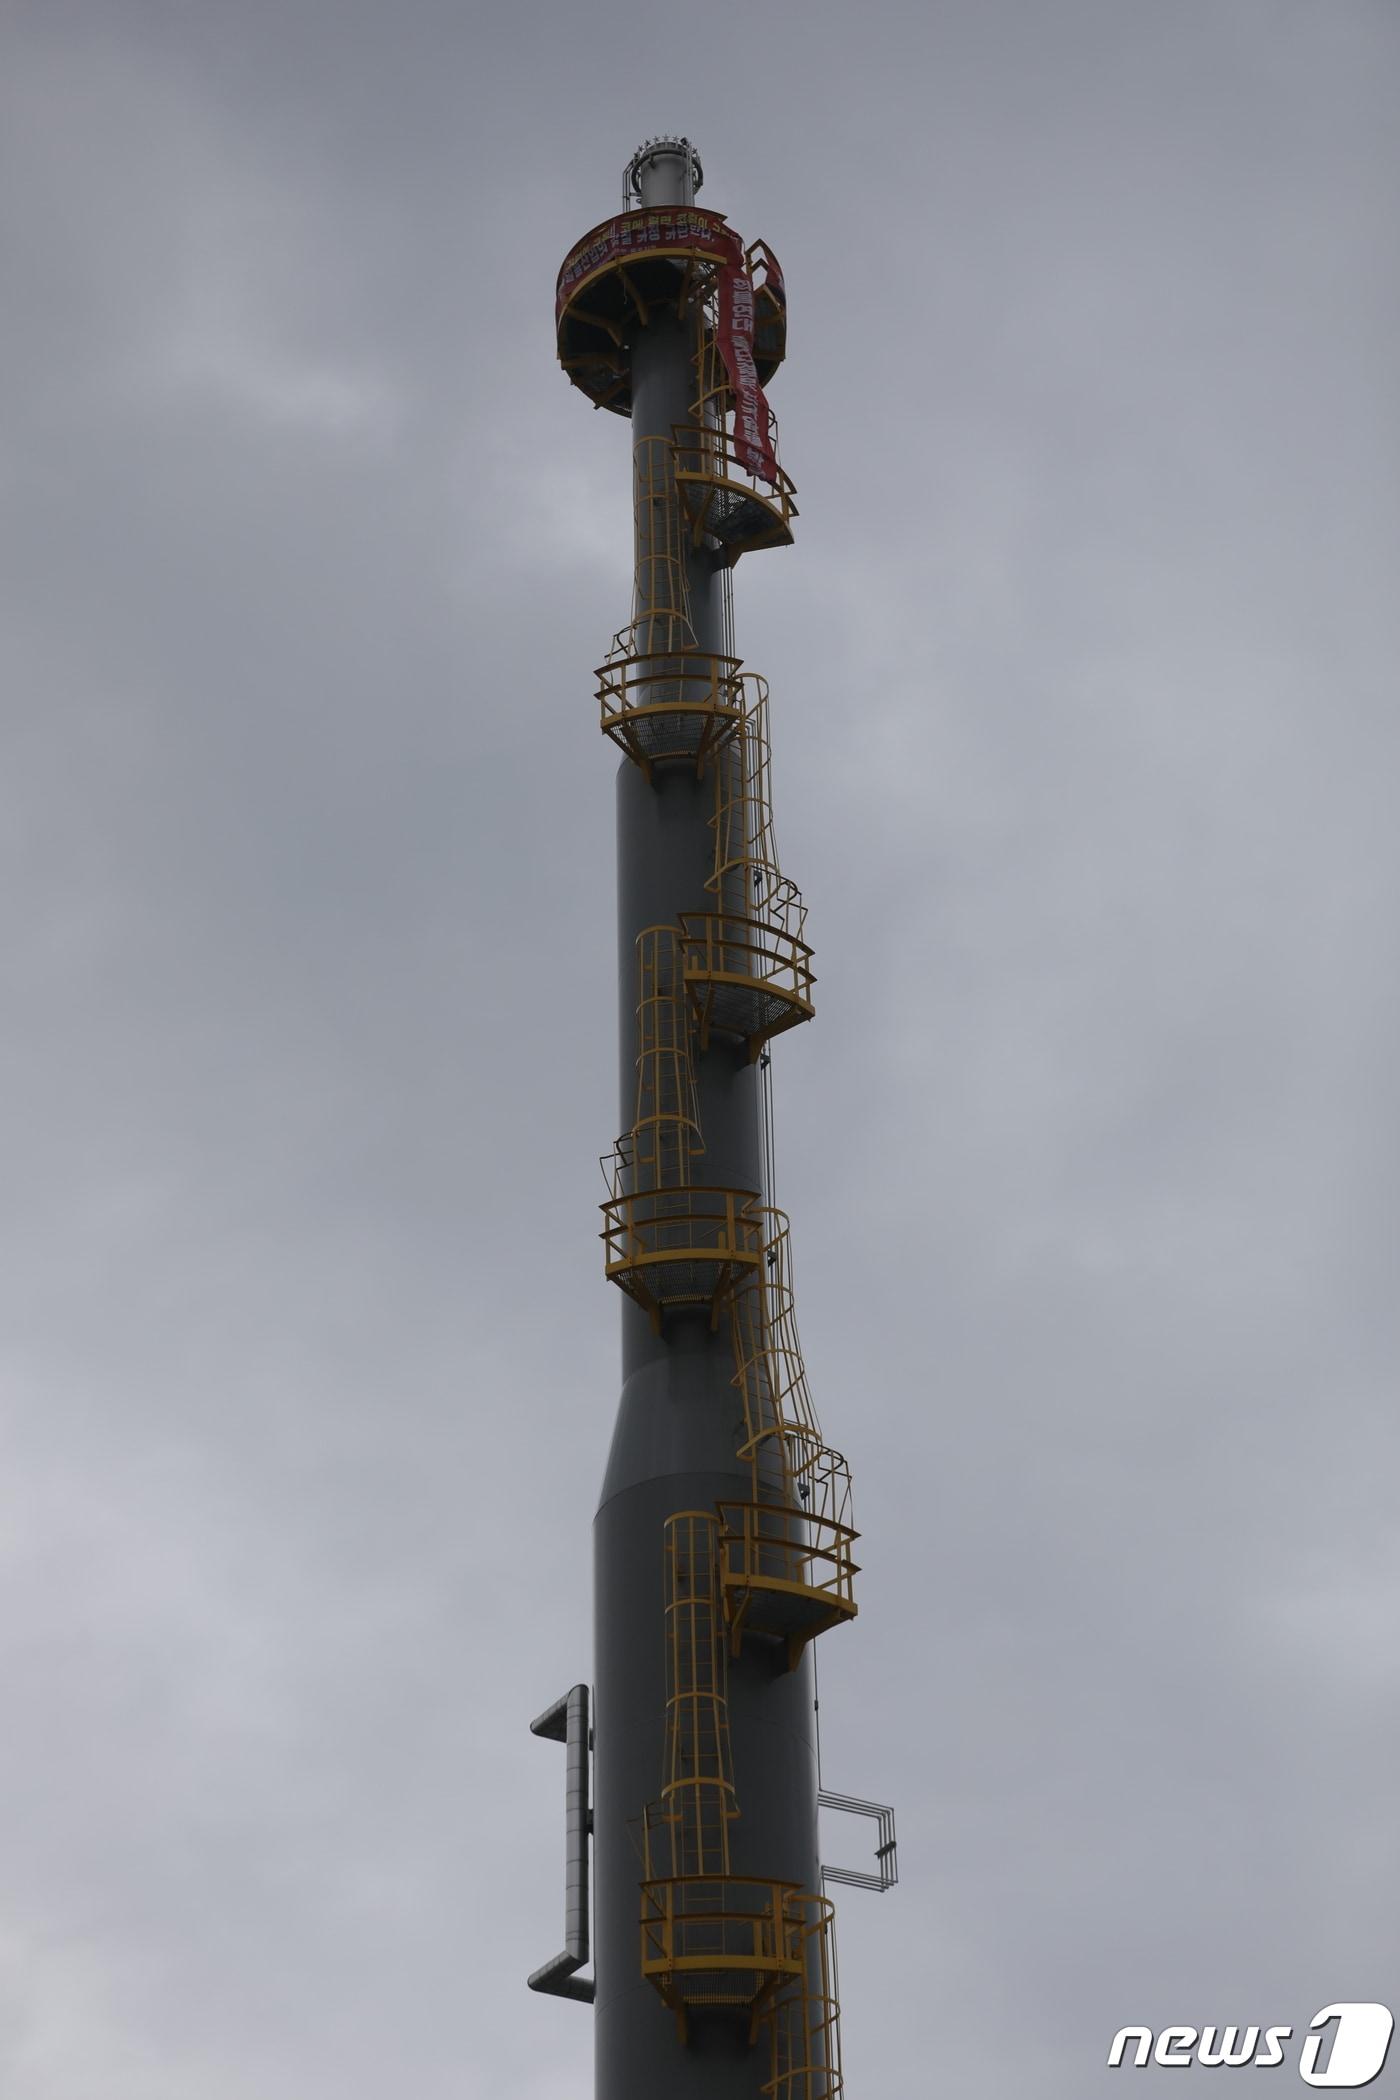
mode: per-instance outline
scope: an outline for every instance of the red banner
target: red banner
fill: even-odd
[[[719,216],[693,207],[669,207],[636,211],[620,215],[595,228],[567,255],[557,280],[556,323],[580,283],[608,267],[654,250],[700,254],[719,262],[728,262],[738,246],[737,237]]]
[[[734,451],[744,469],[776,487],[780,476],[772,444],[768,405],[758,378],[754,355],[754,289],[736,236],[731,255],[719,275],[717,343],[735,396]]]

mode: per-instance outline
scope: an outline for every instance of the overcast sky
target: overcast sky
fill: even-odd
[[[708,9],[347,0],[9,0],[0,37],[3,342],[4,1487],[0,1515],[0,2100],[591,2100],[589,2015],[523,1988],[561,1941],[563,1760],[527,1721],[590,1667],[589,1528],[617,1395],[617,1309],[600,1275],[597,1157],[615,1137],[612,753],[598,735],[590,672],[630,608],[628,433],[569,388],[553,360],[552,281],[571,242],[616,207],[621,165],[644,134],[677,127],[700,144],[708,203],[780,254],[791,294],[790,361],[770,390],[802,513],[796,547],[738,568],[739,647],[772,684],[778,833],[817,947],[819,1018],[776,1051],[779,1195],[792,1215],[807,1366],[827,1434],[852,1458],[863,1541],[860,1620],[821,1643],[824,1781],[897,1805],[901,1885],[839,1906],[850,2100],[1071,2100],[1164,2075],[1103,2068],[1120,2024],[1292,2023],[1337,1998],[1400,2002],[1400,1430],[1396,1275],[1400,322],[1400,12],[1391,0],[714,0]]]

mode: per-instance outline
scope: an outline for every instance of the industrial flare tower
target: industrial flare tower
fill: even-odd
[[[623,212],[593,229],[567,255],[556,284],[557,353],[568,377],[593,403],[631,420],[635,530],[633,609],[597,674],[602,733],[617,747],[621,1135],[605,1160],[604,1273],[622,1295],[624,1385],[595,1524],[595,1671],[532,1724],[567,1745],[566,1949],[529,1978],[534,1988],[594,2004],[597,2100],[831,2100],[842,2094],[833,1923],[818,1848],[818,1764],[812,1642],[856,1615],[849,1469],[818,1428],[797,1340],[787,1219],[773,1204],[768,1044],[813,1016],[813,976],[801,895],[777,864],[770,796],[767,686],[734,653],[731,578],[741,555],[791,543],[795,505],[763,389],[786,354],[786,296],[777,261],[761,241],[746,248],[723,214],[695,206],[701,163],[687,139],[660,138],[643,145],[625,170]],[[825,1875],[885,1887],[893,1877],[893,1826],[873,1804],[826,1796],[824,1802],[880,1816],[876,1873]],[[580,1976],[590,1949],[590,1838],[596,1973]]]

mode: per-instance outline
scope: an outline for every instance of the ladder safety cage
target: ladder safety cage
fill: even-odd
[[[733,1294],[730,1303],[731,1334],[743,1411],[743,1438],[737,1450],[750,1469],[750,1499],[726,1500],[719,1506],[722,1589],[732,1648],[736,1654],[746,1634],[761,1634],[782,1641],[791,1667],[809,1640],[856,1615],[854,1545],[859,1535],[852,1523],[850,1470],[844,1457],[825,1443],[811,1398],[796,1323],[788,1219],[780,1210],[764,1207],[764,1259]]]
[[[695,2009],[740,2011],[748,2019],[751,2042],[759,2008],[784,1980],[802,1976],[802,1955],[790,1884],[732,1875],[728,1827],[737,1814],[728,1727],[726,1651],[719,1614],[715,1515],[709,1512],[679,1511],[663,1527],[667,1661],[667,1700],[662,1797],[643,1816],[644,1875],[641,1887],[641,1968],[685,2028],[686,2015]]]
[[[749,244],[745,252],[745,261],[754,289],[754,355],[763,383],[786,357],[787,309],[785,282],[776,258],[766,241],[759,239]]]
[[[676,480],[674,447],[663,436],[639,437],[633,448],[634,532],[634,574],[631,648],[643,656],[695,648],[696,641],[691,613],[687,564],[689,539]]]
[[[704,1152],[696,1078],[691,1051],[691,1032],[681,966],[679,936],[675,926],[646,927],[637,937],[639,996],[637,1006],[636,1107],[630,1139],[632,1186],[636,1192],[685,1188],[690,1184],[692,1162]]]
[[[730,1870],[729,1824],[737,1815],[728,1722],[726,1652],[721,1630],[718,1591],[715,1517],[712,1512],[681,1511],[665,1522],[667,1705],[661,1810],[671,1835],[671,1873],[686,1876],[727,1876]]]
[[[790,1881],[733,1873],[728,1829],[737,1812],[728,1730],[726,1649],[722,1634],[716,1518],[705,1511],[680,1511],[663,1528],[667,1639],[667,1704],[662,1794],[642,1815],[640,1970],[675,2016],[683,2043],[693,2014],[738,2016],[751,2047],[768,2028],[770,2077],[760,2090],[775,2100],[838,2100],[842,2092],[831,1901]]]
[[[771,747],[766,680],[747,672],[743,679],[745,706],[737,737],[726,748],[715,768],[714,861],[706,886],[716,902],[714,911],[681,913],[685,977],[703,1051],[716,1032],[736,1038],[750,1061],[755,1061],[769,1038],[812,1017],[812,949],[804,938],[806,911],[799,887],[782,873],[776,849],[771,788]]]
[[[760,2088],[766,2100],[840,2100],[844,2087],[840,2041],[840,2019],[834,1931],[834,1906],[826,1897],[808,1899],[803,1908],[803,1971],[801,1980],[782,1989],[766,2015],[770,2034],[770,2079]]]
[[[746,1269],[756,1268],[763,1255],[757,1192],[693,1183],[692,1164],[703,1153],[689,1020],[679,954],[679,928],[664,926],[644,929],[638,937],[637,1088],[634,1124],[619,1139],[603,1171],[611,1177],[611,1194],[602,1207],[606,1275],[647,1312],[658,1331],[667,1310],[703,1307],[717,1329],[723,1303]]]
[[[602,731],[651,778],[652,766],[660,760],[689,760],[701,773],[710,757],[737,729],[745,710],[738,658],[699,651],[692,622],[687,567],[689,536],[678,497],[673,446],[663,437],[643,437],[634,444],[635,565],[631,621],[614,639],[608,658],[596,673]]]

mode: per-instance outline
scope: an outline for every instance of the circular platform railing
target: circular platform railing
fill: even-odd
[[[606,1275],[648,1312],[657,1326],[665,1313],[684,1308],[705,1308],[716,1325],[721,1305],[743,1277],[757,1268],[763,1256],[763,1229],[754,1192],[724,1188],[687,1187],[634,1193],[619,1192],[603,1204]]]
[[[744,718],[745,694],[739,659],[700,653],[676,652],[617,656],[597,669],[602,731],[649,775],[653,764],[666,760],[688,760],[699,768],[734,735]]]
[[[726,565],[747,551],[793,543],[792,520],[798,515],[793,482],[779,465],[775,484],[769,486],[742,464],[732,435],[726,428],[685,425],[674,426],[677,489],[697,544],[707,534],[718,542]]]
[[[859,1569],[851,1551],[859,1533],[845,1523],[778,1504],[722,1502],[718,1507],[721,1526],[718,1547],[722,1595],[735,1651],[746,1632],[775,1636],[786,1643],[790,1667],[807,1643],[831,1627],[857,1615],[852,1586]]]
[[[752,1061],[769,1038],[813,1016],[811,946],[773,919],[722,914],[682,913],[681,917],[683,978],[698,1027],[701,1050],[707,1049],[713,1032],[734,1036],[744,1043]]]
[[[804,1976],[805,1908],[811,1901],[797,1883],[731,1876],[687,1876],[641,1882],[641,1971],[681,2020],[691,2011],[733,2011],[747,2016],[752,2032],[768,2000],[781,1987]]]
[[[770,252],[756,242],[746,254],[724,215],[692,204],[649,207],[621,213],[591,229],[570,250],[557,276],[555,311],[559,360],[571,380],[597,405],[628,417],[632,403],[631,343],[660,315],[694,316],[710,294],[717,271],[741,261],[757,276],[754,357],[759,384],[766,384],[786,352],[786,313],[780,278]]]

